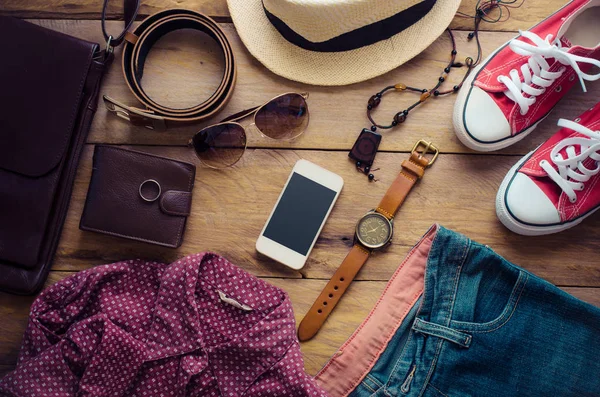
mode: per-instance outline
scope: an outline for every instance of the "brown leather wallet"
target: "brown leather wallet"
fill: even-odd
[[[423,177],[425,169],[431,165],[437,158],[439,150],[429,142],[417,141],[408,160],[403,161],[400,173],[389,188],[376,209],[368,212],[357,224],[355,235],[355,244],[333,276],[316,300],[300,324],[298,330],[299,341],[305,341],[314,337],[338,303],[349,286],[368,259],[372,251],[384,247],[390,243],[393,235],[393,220],[396,213],[417,181]],[[426,157],[427,153],[435,153],[431,159]],[[424,151],[419,151],[419,147],[423,147]]]
[[[192,196],[195,174],[195,165],[167,158],[111,146],[97,145],[94,154],[92,175],[85,205],[80,224],[80,230],[92,231],[174,248],[181,245],[187,218],[191,210]]]

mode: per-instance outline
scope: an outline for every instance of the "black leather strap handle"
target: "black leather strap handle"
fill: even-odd
[[[119,46],[122,42],[124,38],[126,33],[131,27],[136,18],[138,11],[140,5],[139,0],[123,0],[124,18],[125,27],[121,33],[117,36],[109,35],[106,28],[105,24],[107,8],[109,0],[104,0],[101,19],[102,33],[103,31],[104,38],[109,46],[114,47]]]

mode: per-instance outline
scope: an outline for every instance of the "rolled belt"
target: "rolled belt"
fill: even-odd
[[[128,106],[105,95],[103,97],[108,110],[136,125],[142,125],[150,129],[161,130],[166,130],[166,120],[182,122],[198,121],[210,117],[223,108],[230,98],[234,88],[237,74],[233,51],[229,42],[223,31],[214,20],[207,16],[193,11],[181,9],[172,9],[157,13],[147,18],[133,31],[125,34],[125,44],[122,57],[122,66],[125,79],[130,89],[137,99],[144,105],[145,109]],[[221,82],[216,90],[209,98],[199,105],[183,109],[170,108],[160,104],[149,97],[144,91],[141,84],[146,58],[152,47],[160,38],[169,33],[180,29],[193,29],[201,31],[207,34],[217,42],[222,50],[224,58],[224,72]]]

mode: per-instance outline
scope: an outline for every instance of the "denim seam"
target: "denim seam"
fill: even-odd
[[[368,374],[364,377],[367,378],[372,382],[378,386],[380,389],[383,385],[384,384],[369,374]]]
[[[453,293],[449,310],[446,314],[445,321],[445,325],[448,326],[450,325],[450,320],[452,316],[454,305],[456,301],[456,297],[458,292],[458,285],[463,268],[470,245],[470,240],[467,240],[467,242],[464,246],[462,256],[460,260],[460,265],[458,266],[453,278]]]
[[[471,239],[466,239],[463,250],[462,256],[460,259],[460,263],[455,274],[454,285],[454,290],[452,300],[452,304],[446,316],[446,321],[448,326],[453,310],[453,308],[456,297],[458,286],[458,281],[468,254],[469,250],[471,246]],[[441,352],[443,343],[443,339],[439,339],[435,354],[433,358],[427,375],[424,380],[422,388],[419,394],[419,397],[422,397],[428,385],[432,375],[438,359]],[[427,280],[427,277],[424,279]]]
[[[444,393],[432,384],[430,382],[429,385],[430,386],[440,394],[445,397],[450,397]]]
[[[438,344],[436,348],[436,352],[432,360],[429,371],[426,377],[419,395],[419,397],[422,397],[424,394],[428,385],[432,375],[443,346],[443,340],[439,338]]]
[[[398,371],[407,348],[412,340],[414,335],[414,331],[409,330],[409,334],[401,352],[400,357],[396,362],[386,383],[384,389],[384,393],[389,397],[388,389],[391,385],[391,382],[395,375]],[[413,357],[412,363],[413,365],[415,361]]]
[[[371,387],[363,381],[362,383],[361,381],[362,386],[369,390],[372,393],[376,393],[376,390]]]
[[[367,374],[365,377],[365,378],[366,379],[361,382],[363,386],[369,389],[372,393],[376,393],[378,389],[374,389],[373,387],[364,381],[367,379],[371,382],[372,382],[380,388],[381,388],[381,385],[379,381]]]
[[[521,273],[512,293],[506,308],[502,314],[495,320],[489,323],[475,324],[470,324],[471,329],[467,328],[456,328],[456,331],[478,333],[487,333],[495,331],[501,328],[509,322],[515,312],[529,277],[529,275],[525,273]],[[495,328],[487,329],[489,327],[493,327]]]

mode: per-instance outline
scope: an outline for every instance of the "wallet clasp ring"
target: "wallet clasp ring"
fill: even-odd
[[[157,200],[160,197],[161,193],[161,187],[159,183],[156,180],[152,179],[148,179],[141,183],[139,187],[139,194],[142,199],[148,202],[153,202]],[[158,192],[155,197],[151,197],[151,198],[144,196],[144,194],[142,190],[145,185],[147,185],[148,183],[148,185],[153,184],[157,187],[158,191]]]

